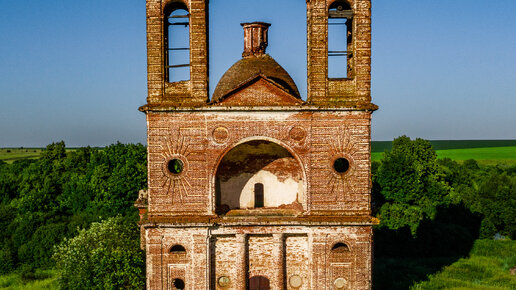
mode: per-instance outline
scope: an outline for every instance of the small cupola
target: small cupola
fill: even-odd
[[[268,29],[271,24],[262,22],[252,22],[250,23],[240,23],[243,27],[244,31],[244,52],[242,53],[242,57],[259,56],[265,54],[268,43]]]

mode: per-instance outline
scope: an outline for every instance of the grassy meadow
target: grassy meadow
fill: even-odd
[[[481,165],[495,165],[499,164],[512,165],[516,165],[516,140],[441,140],[437,141],[430,141],[438,156],[438,158],[449,158],[458,162],[470,159],[474,159]],[[392,146],[392,142],[388,141],[372,141],[372,160],[375,161],[381,160],[383,152],[390,149]]]
[[[474,245],[470,253],[469,257],[460,259],[452,264],[443,268],[440,272],[429,276],[427,280],[416,284],[411,287],[412,290],[419,289],[516,289],[516,274],[511,274],[511,270],[516,272],[516,241],[508,240],[477,240]]]
[[[44,148],[25,148],[22,147],[18,148],[0,148],[0,161],[5,161],[3,162],[11,163],[17,160],[26,159],[34,159],[39,158]],[[67,148],[66,150],[67,152],[75,150],[74,148]]]

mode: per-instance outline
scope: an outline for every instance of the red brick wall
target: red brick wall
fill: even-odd
[[[214,112],[148,113],[149,187],[149,213],[168,215],[208,215],[214,212],[214,176],[219,162],[225,153],[243,140],[269,140],[286,147],[301,164],[305,175],[305,199],[303,206],[307,212],[336,211],[344,215],[369,215],[370,206],[370,112],[326,112],[322,111],[308,112],[247,112],[213,111]],[[166,167],[167,161],[174,158],[182,160],[185,166],[184,171],[176,176],[168,173]],[[350,162],[350,170],[342,175],[333,171],[333,160],[339,157],[346,157]],[[224,132],[224,140],[217,135],[220,131]],[[301,138],[292,134],[300,131]]]

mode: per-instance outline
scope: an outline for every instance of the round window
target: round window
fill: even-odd
[[[336,159],[333,164],[334,170],[339,173],[344,173],[348,171],[350,166],[350,165],[349,161],[345,158],[341,158],[343,157]]]
[[[224,288],[230,286],[230,278],[226,276],[220,276],[218,280],[218,284],[219,286]]]
[[[339,289],[343,289],[346,286],[347,282],[345,279],[340,277],[341,278],[337,278],[334,282],[335,287]]]
[[[297,288],[301,287],[302,283],[303,282],[301,277],[298,275],[292,275],[289,280],[290,287]]]
[[[168,171],[173,174],[179,174],[183,171],[184,167],[183,162],[179,159],[172,159],[168,161],[167,166]]]

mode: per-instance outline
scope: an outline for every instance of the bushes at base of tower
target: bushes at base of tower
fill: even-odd
[[[49,145],[43,150],[40,158],[35,160],[19,160],[9,164],[0,161],[0,237],[0,274],[17,272],[21,280],[39,279],[38,272],[42,269],[52,269],[55,265],[52,255],[55,247],[66,238],[70,239],[76,235],[78,228],[88,228],[92,222],[98,222],[119,215],[135,226],[139,218],[137,209],[133,207],[139,191],[147,186],[146,147],[140,144],[125,144],[117,143],[101,149],[86,147],[67,152],[63,141]],[[134,238],[138,243],[138,235]]]
[[[134,222],[121,217],[114,217],[101,222],[92,223],[89,229],[83,229],[73,238],[64,240],[56,249],[53,258],[59,271],[58,285],[61,289],[143,289],[145,285],[145,258],[144,253],[139,247],[139,228]]]

